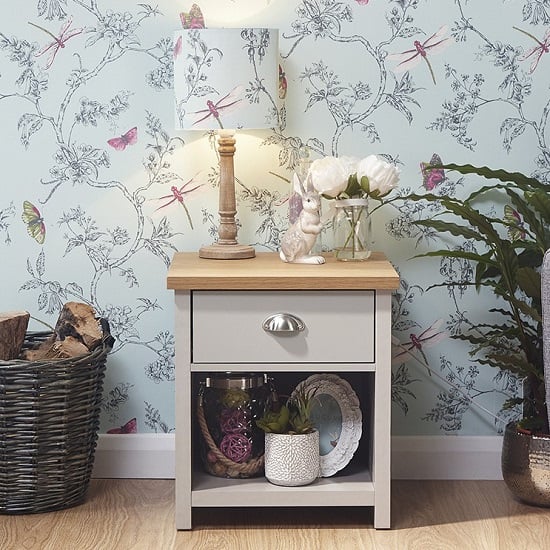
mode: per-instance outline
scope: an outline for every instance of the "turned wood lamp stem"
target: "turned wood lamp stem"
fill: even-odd
[[[215,259],[243,259],[255,257],[255,250],[252,246],[238,244],[237,239],[237,227],[235,219],[236,213],[235,180],[234,176],[235,130],[219,129],[218,134],[218,149],[220,157],[219,215],[220,219],[218,230],[218,241],[212,245],[200,247],[199,254],[200,258]]]

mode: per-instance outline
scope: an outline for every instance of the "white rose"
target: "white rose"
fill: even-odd
[[[370,155],[358,162],[357,169],[357,178],[364,190],[373,198],[380,198],[385,196],[398,186],[400,171],[393,165],[374,155]]]
[[[346,173],[349,175],[356,173],[357,169],[357,166],[359,162],[359,158],[350,156],[340,156],[339,159]]]
[[[347,170],[347,166],[336,157],[327,156],[316,160],[312,162],[309,172],[313,186],[318,193],[331,197],[335,197],[340,193],[346,189],[350,173]]]

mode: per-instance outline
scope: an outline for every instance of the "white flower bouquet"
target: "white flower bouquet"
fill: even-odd
[[[364,260],[370,256],[369,244],[370,220],[369,214],[384,204],[382,199],[398,186],[400,172],[398,168],[376,155],[370,155],[360,160],[350,157],[323,157],[312,162],[309,172],[313,186],[325,199],[333,199],[336,212],[333,219],[334,239],[334,248],[337,259],[344,260]],[[380,201],[379,205],[369,212],[369,199]]]

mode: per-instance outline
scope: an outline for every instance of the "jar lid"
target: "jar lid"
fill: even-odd
[[[244,390],[252,388],[256,388],[262,386],[267,383],[267,374],[243,373],[237,373],[227,372],[225,373],[214,374],[207,377],[206,378],[204,383],[205,387],[221,389],[240,389]]]

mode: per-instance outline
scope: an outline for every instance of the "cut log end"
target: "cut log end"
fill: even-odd
[[[26,360],[33,361],[38,361],[50,359],[74,357],[85,355],[92,351],[102,343],[104,337],[100,319],[96,318],[96,313],[93,307],[87,304],[78,302],[67,302],[60,313],[52,337],[41,343],[39,347],[25,351],[22,357]]]
[[[10,312],[0,313],[0,360],[11,360],[17,358],[20,354],[25,337],[30,317],[29,313],[25,311],[14,311]]]
[[[56,339],[63,342],[67,337],[71,337],[79,341],[90,351],[96,348],[101,343],[103,334],[101,329],[100,322],[96,317],[96,313],[93,307],[87,304],[78,302],[68,302],[64,305],[57,322],[55,328]]]

